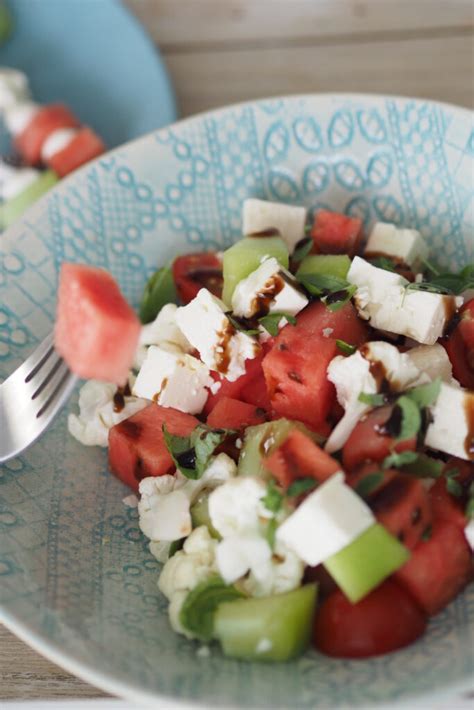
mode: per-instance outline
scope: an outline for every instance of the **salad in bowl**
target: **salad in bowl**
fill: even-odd
[[[55,345],[75,373],[88,379],[79,396],[79,412],[69,414],[69,432],[84,445],[107,446],[110,471],[139,495],[125,500],[138,508],[140,526],[156,559],[163,564],[157,586],[168,601],[169,622],[176,632],[206,645],[217,642],[228,657],[254,661],[287,661],[303,653],[311,643],[324,654],[340,658],[365,658],[385,654],[411,644],[424,634],[429,618],[443,610],[473,578],[474,512],[474,264],[466,264],[457,274],[442,271],[419,231],[377,221],[365,240],[361,219],[322,209],[310,218],[305,207],[250,198],[243,202],[242,238],[225,251],[183,254],[151,276],[143,292],[138,318],[107,271],[80,264],[62,264]]]

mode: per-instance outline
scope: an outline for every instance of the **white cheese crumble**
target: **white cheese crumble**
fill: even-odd
[[[425,445],[429,447],[466,460],[474,460],[474,452],[468,450],[472,442],[468,442],[468,437],[473,435],[470,429],[470,411],[474,411],[474,393],[452,384],[442,383],[439,395],[435,403],[430,409],[432,420],[427,429],[425,440]]]
[[[393,224],[389,223],[378,222],[374,226],[369,236],[365,250],[366,256],[375,255],[384,255],[398,259],[412,268],[419,266],[428,258],[429,253],[428,248],[421,234],[417,230],[398,228]]]
[[[304,238],[307,212],[304,207],[266,201],[253,198],[244,200],[243,207],[243,234],[245,235],[273,228],[277,229],[292,254],[297,243]]]

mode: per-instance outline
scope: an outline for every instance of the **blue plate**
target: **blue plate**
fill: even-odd
[[[67,104],[82,122],[91,126],[111,148],[171,122],[176,119],[176,106],[170,82],[157,50],[137,20],[117,0],[43,0],[36,2],[29,0],[8,0],[8,6],[14,18],[15,28],[12,37],[0,50],[0,64],[21,69],[30,79],[34,99],[42,103],[61,101]]]

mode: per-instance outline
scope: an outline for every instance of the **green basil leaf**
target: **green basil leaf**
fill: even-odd
[[[361,497],[365,499],[378,487],[383,480],[384,476],[383,472],[374,472],[366,476],[359,481],[355,488],[355,492]]]
[[[394,272],[396,271],[394,261],[388,257],[382,256],[377,257],[369,258],[369,262],[374,266],[388,271]]]
[[[275,514],[279,512],[283,504],[284,496],[276,486],[273,480],[270,480],[267,486],[266,494],[261,499],[262,504],[264,505],[266,509]]]
[[[216,448],[222,444],[227,437],[235,433],[234,431],[225,429],[210,429],[203,425],[198,425],[191,435],[191,442],[195,450],[197,478],[201,477],[211,461],[211,458]]]
[[[407,397],[415,403],[421,409],[429,406],[435,403],[439,395],[441,387],[441,378],[437,378],[432,382],[415,387],[405,392],[403,396]]]
[[[395,468],[400,468],[405,465],[415,463],[418,459],[418,453],[410,451],[406,451],[401,453],[393,452],[383,460],[382,465],[382,469]]]
[[[269,334],[273,336],[277,336],[279,331],[279,324],[284,317],[290,324],[295,325],[296,323],[296,318],[293,316],[282,312],[280,313],[271,313],[267,315],[260,318],[258,322],[266,329]]]
[[[265,533],[265,537],[271,549],[273,550],[275,545],[276,531],[278,526],[275,516],[268,521],[266,526]]]
[[[443,472],[444,464],[443,462],[432,458],[425,454],[419,453],[413,461],[413,462],[402,463],[400,467],[403,472],[414,476],[418,478],[437,478],[441,476]],[[412,452],[403,452],[406,453],[414,453]],[[400,454],[401,457],[404,454]]]
[[[313,295],[320,296],[326,294],[342,291],[349,287],[349,283],[343,279],[329,274],[300,274],[296,279]]]
[[[336,339],[336,344],[339,349],[343,354],[347,355],[351,355],[355,352],[357,348],[354,346],[340,339]]]
[[[154,320],[163,306],[171,302],[177,302],[177,295],[171,268],[167,266],[159,269],[149,278],[144,290],[139,308],[139,315],[141,322],[145,324]]]
[[[414,401],[405,395],[402,395],[397,401],[396,406],[401,409],[402,418],[401,423],[400,432],[396,439],[398,441],[403,441],[411,438],[417,435],[420,430],[422,423],[420,409]]]
[[[462,485],[461,487],[460,483],[453,478],[446,478],[446,489],[452,496],[457,497],[461,497],[463,492]]]
[[[226,312],[226,315],[232,325],[235,329],[237,331],[244,333],[249,336],[254,336],[259,334],[259,330],[254,328],[246,328],[245,323],[241,320],[232,315],[231,312]]]
[[[420,260],[428,271],[434,275],[437,276],[441,273],[440,271],[440,267],[436,265],[431,261],[420,256]]]
[[[214,575],[199,584],[187,594],[179,613],[179,618],[183,628],[191,632],[200,640],[206,642],[212,640],[214,633],[214,614],[220,604],[245,597],[234,585],[226,585],[218,575]]]
[[[444,474],[446,478],[455,478],[459,476],[459,472],[460,473],[458,468],[454,467],[447,470]]]
[[[180,539],[172,541],[170,545],[168,555],[168,559],[169,559],[174,556],[174,554],[182,549],[186,538],[180,538]]]
[[[359,395],[358,400],[362,403],[366,404],[372,407],[378,407],[384,405],[386,401],[384,394],[372,394],[361,392]]]
[[[453,295],[454,292],[450,289],[432,282],[414,282],[409,284],[405,287],[406,291],[420,291],[430,293],[446,295]]]
[[[302,261],[311,251],[314,243],[312,237],[305,237],[297,243],[296,248],[292,256],[292,261],[298,263]]]
[[[335,312],[339,310],[345,306],[351,299],[357,291],[357,287],[354,284],[343,291],[333,293],[326,297],[322,299],[326,306],[331,312]],[[339,296],[336,299],[335,296]]]
[[[468,519],[474,518],[474,482],[470,484],[469,492],[468,496],[469,495],[467,503],[465,510],[465,514]]]
[[[311,477],[304,477],[296,480],[291,483],[288,488],[286,492],[287,496],[292,497],[296,497],[316,488],[319,485],[317,480]]]
[[[186,477],[194,480],[199,478],[195,465],[195,452],[190,437],[184,437],[173,435],[168,431],[164,423],[162,428],[165,444],[178,470]],[[186,466],[184,462],[188,460],[194,465]]]

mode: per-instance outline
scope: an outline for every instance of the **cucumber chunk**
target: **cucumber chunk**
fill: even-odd
[[[260,598],[251,598],[222,603],[218,608],[214,617],[214,635],[220,641],[225,655],[246,660],[277,661],[287,661],[300,655],[307,647],[311,639],[313,622],[317,593],[317,585],[309,584],[287,593]]]
[[[10,13],[8,9],[4,3],[0,3],[0,46],[9,38],[12,33],[13,29],[13,21]]]
[[[237,242],[223,253],[223,278],[224,282],[222,299],[227,305],[231,306],[232,295],[237,284],[260,266],[262,258],[266,256],[275,257],[283,267],[288,268],[289,260],[289,255],[287,246],[282,238],[277,236],[269,237],[247,237]]]
[[[190,591],[185,599],[180,611],[180,621],[183,627],[192,633],[202,641],[211,641],[214,631],[214,619],[215,611],[222,602],[230,602],[245,596],[232,585],[226,585],[218,575],[213,575]]]
[[[193,528],[203,526],[207,527],[210,535],[214,538],[220,540],[221,536],[212,524],[209,513],[208,505],[209,499],[209,492],[205,492],[200,495],[190,508],[191,519]]]
[[[298,269],[297,276],[312,274],[321,274],[330,275],[345,280],[351,264],[350,258],[346,255],[309,255],[302,260]]]
[[[25,210],[35,202],[46,192],[58,182],[58,178],[55,172],[48,170],[40,174],[36,180],[17,196],[1,205],[0,212],[0,228],[4,229],[8,227],[22,215]]]
[[[262,463],[263,458],[274,452],[283,442],[291,431],[296,428],[311,437],[317,444],[323,440],[318,435],[308,430],[302,423],[282,418],[270,422],[248,427],[245,434],[244,443],[240,454],[238,466],[238,475],[249,476],[256,476],[264,478],[270,478],[270,474],[265,468]]]
[[[408,549],[404,546],[380,524],[376,523],[370,527],[355,539],[352,543],[329,558],[323,564],[326,569],[350,601],[356,603],[364,597],[406,562],[410,556]]]

